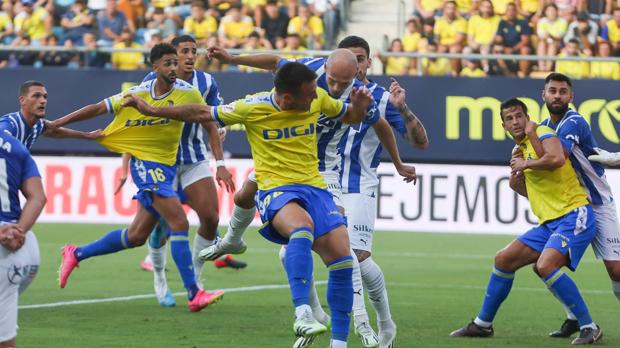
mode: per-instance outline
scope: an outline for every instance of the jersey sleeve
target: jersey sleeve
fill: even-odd
[[[400,113],[392,103],[388,100],[385,104],[385,108],[384,115],[385,118],[395,131],[397,131],[400,135],[404,135],[406,132],[406,127],[402,117]],[[388,97],[390,93],[386,92]],[[378,106],[381,107],[381,105]]]
[[[379,121],[380,117],[380,113],[378,109],[378,104],[373,100],[367,109],[367,112],[365,117],[363,121],[363,123],[370,125],[374,125],[375,124]]]
[[[251,109],[250,105],[247,104],[241,99],[231,103],[212,107],[212,115],[220,127],[236,124],[243,124],[247,118]]]
[[[215,80],[216,79],[212,79],[212,84],[210,88],[208,93],[205,98],[205,102],[209,105],[213,106],[217,106],[223,104],[223,99],[220,94],[219,88]]]
[[[149,72],[144,78],[142,81],[143,82],[149,81],[155,79],[156,77],[156,73],[154,72]]]
[[[3,117],[1,118],[0,119],[0,132],[4,132],[10,134],[10,135],[15,137],[16,135],[16,126],[11,120],[9,117]]]
[[[26,148],[24,146],[23,153],[22,173],[21,180],[22,182],[32,177],[39,177],[41,176],[35,161]]]
[[[558,134],[564,148],[570,153],[571,153],[575,145],[580,145],[580,139],[585,138],[591,131],[589,126],[585,120],[581,117],[569,117],[560,128]]]
[[[115,95],[108,98],[104,99],[104,102],[108,111],[108,113],[115,114],[121,109],[121,105],[123,97],[123,93],[120,93]]]
[[[536,133],[539,138],[541,142],[548,138],[555,137],[557,136],[555,132],[550,127],[544,126],[540,126],[536,129]]]
[[[284,65],[290,62],[298,62],[304,64],[314,59],[315,58],[310,57],[306,57],[304,58],[297,59],[291,58],[282,58],[278,61],[277,65],[277,69],[281,68]]]
[[[342,101],[331,98],[323,89],[317,87],[317,94],[321,102],[320,104],[321,110],[319,111],[329,119],[338,119],[342,118],[346,114],[347,108],[347,104],[343,103]]]

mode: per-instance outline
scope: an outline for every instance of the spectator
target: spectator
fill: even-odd
[[[263,38],[256,32],[252,32],[248,38],[245,45],[244,45],[243,49],[250,52],[253,52],[272,48],[271,43],[267,40]],[[268,71],[258,68],[239,65],[238,68],[241,71],[253,73],[251,72],[266,72]],[[243,53],[240,55],[246,55],[250,53]]]
[[[103,68],[109,63],[110,59],[110,55],[105,53],[97,52],[97,42],[96,37],[94,33],[89,32],[84,34],[83,39],[84,46],[90,51],[82,53],[82,64],[84,67],[95,68]]]
[[[331,49],[335,44],[335,40],[339,30],[338,19],[339,14],[338,9],[340,0],[305,0],[310,7],[312,13],[322,19],[324,28],[323,47],[329,49]]]
[[[620,80],[620,63],[616,62],[608,61],[594,61],[590,63],[590,77],[593,78],[607,79]],[[611,53],[611,45],[607,42],[600,42],[598,46],[598,55],[601,57],[610,57]]]
[[[144,55],[140,52],[113,52],[111,58],[112,62],[112,66],[114,69],[125,70],[133,70],[142,69],[145,67],[144,62]],[[134,36],[129,30],[125,30],[121,35],[120,41],[112,47],[117,48],[142,48],[138,43],[134,42]]]
[[[515,4],[512,3],[507,5],[505,18],[500,21],[496,37],[496,43],[502,46],[502,50],[504,54],[516,54],[527,55],[531,53],[530,41],[531,29],[526,21],[517,18],[517,9]],[[519,70],[519,76],[524,77],[529,74],[529,62],[526,60],[521,60],[518,62]],[[503,74],[507,73],[510,69],[507,68],[513,63],[499,60],[498,64]]]
[[[500,18],[494,14],[493,3],[489,0],[483,0],[480,5],[480,14],[470,18],[468,26],[468,45],[472,53],[479,53],[485,55],[490,54],[492,45],[499,26]],[[488,61],[484,59],[481,63],[485,71],[488,71]]]
[[[517,6],[520,16],[533,23],[534,27],[538,19],[542,16],[543,8],[544,8],[545,0],[517,0]]]
[[[53,66],[67,66],[70,61],[71,61],[73,54],[69,52],[55,51],[40,52],[39,58],[41,65],[46,67]],[[45,42],[45,46],[50,46],[55,47],[59,45],[59,40],[53,33],[46,38]]]
[[[151,40],[152,35],[161,35],[163,39],[167,41],[171,41],[174,36],[176,36],[178,29],[177,23],[172,19],[166,16],[163,8],[154,8],[151,18],[147,25],[147,30],[144,35],[144,41],[147,42]]]
[[[556,5],[552,4],[546,6],[544,12],[544,17],[540,19],[537,25],[537,34],[538,38],[537,53],[538,56],[555,56],[559,51],[562,41],[567,29],[567,23],[565,19],[558,16],[558,9]],[[553,61],[545,60],[539,60],[538,65],[540,71],[551,71],[553,66]]]
[[[426,19],[433,18],[438,15],[441,9],[444,0],[414,0],[414,7],[415,9],[414,16],[418,17],[423,20]]]
[[[107,2],[107,0],[88,0],[87,6],[91,11],[98,12],[106,8]]]
[[[288,24],[289,24],[289,17],[279,10],[278,0],[268,0],[265,7],[265,12],[266,16],[264,16],[261,23],[261,27],[264,31],[266,39],[270,41],[271,45],[275,47],[277,39],[286,37]]]
[[[218,18],[223,18],[232,7],[237,6],[241,9],[241,4],[240,0],[209,0],[209,7],[214,9],[217,13]]]
[[[576,20],[577,9],[573,6],[569,6],[563,10],[559,11],[559,16],[565,19],[566,23],[570,23]]]
[[[573,39],[577,39],[580,44],[580,49],[586,56],[592,56],[593,54],[596,43],[598,31],[598,26],[595,21],[590,20],[588,14],[585,12],[579,12],[577,15],[577,20],[569,24],[566,34],[564,37],[564,42],[567,43]]]
[[[24,37],[27,36],[31,45],[39,45],[47,36],[51,32],[52,24],[52,17],[44,7],[39,7],[34,9],[35,0],[21,0],[22,11],[14,17],[14,27],[16,35],[21,37],[17,44],[21,44]]]
[[[494,11],[497,15],[503,16],[506,14],[507,10],[509,4],[514,4],[514,0],[492,0]]]
[[[493,76],[516,76],[519,69],[516,61],[512,60],[504,60],[502,59],[498,60],[494,59],[489,61],[489,70],[486,75]],[[504,54],[504,47],[500,44],[495,43],[492,47],[492,53],[498,55]],[[510,11],[509,9],[506,11]]]
[[[554,5],[559,12],[562,12],[566,10],[571,8],[576,9],[579,5],[579,0],[551,0],[550,3]]]
[[[431,76],[447,76],[451,74],[451,70],[450,63],[447,58],[422,58],[422,66],[424,75]],[[438,49],[437,44],[431,41],[427,46],[427,51],[430,53],[436,53]]]
[[[158,33],[154,33],[151,35],[150,36],[148,41],[145,41],[145,43],[144,47],[150,49],[152,49],[154,46],[163,42],[163,37]]]
[[[253,18],[256,24],[262,23],[263,11],[266,5],[267,1],[265,0],[242,0],[242,13]]]
[[[466,40],[467,30],[467,21],[456,13],[456,5],[455,1],[445,1],[443,9],[443,16],[436,20],[434,31],[439,44],[438,49],[439,53],[461,53]],[[457,76],[460,69],[460,59],[451,59],[450,63],[452,67],[452,71],[453,75]]]
[[[38,56],[38,53],[33,51],[18,51],[13,54],[12,62],[8,62],[12,67],[29,66],[33,66]],[[17,47],[27,47],[31,45],[31,39],[27,36],[19,36],[13,41],[12,46]],[[40,44],[44,44],[44,40],[41,40]]]
[[[93,27],[94,17],[93,15],[86,6],[86,0],[76,0],[69,10],[62,16],[61,25],[64,30],[63,43],[65,40],[69,40],[81,47],[84,33],[92,31]]]
[[[3,11],[0,11],[0,44],[9,44],[13,37],[13,25],[11,17],[9,14]]]
[[[614,56],[620,56],[620,7],[618,7],[613,10],[612,15],[612,19],[606,22],[601,34],[602,38],[610,43],[612,50]]]
[[[586,61],[580,61],[562,60],[557,62],[555,71],[563,74],[568,76],[572,79],[579,79],[588,78],[590,74],[590,63]],[[579,48],[579,41],[576,39],[571,39],[567,44],[565,48],[563,53],[560,54],[559,57],[584,57],[584,55],[580,53]]]
[[[75,0],[52,0],[53,4],[53,10],[48,12],[53,16],[53,23],[61,23],[62,17],[66,12],[70,10],[71,6],[75,3]],[[36,8],[39,2],[40,1],[34,0],[35,4],[34,7]]]
[[[288,34],[285,41],[285,46],[281,50],[292,51],[304,51],[308,49],[302,45],[300,35],[294,33],[292,34]],[[290,59],[300,59],[306,56],[303,54],[284,54],[283,57]]]
[[[120,39],[120,36],[123,31],[128,29],[132,32],[135,32],[135,28],[127,20],[123,12],[118,11],[117,0],[107,0],[105,10],[100,12],[98,16],[99,45],[104,46],[111,46]]]
[[[378,59],[382,62],[383,66],[384,73],[387,75],[408,75],[411,68],[411,59],[407,57],[397,56],[391,56],[385,57],[380,54],[380,52],[377,52],[376,55]],[[388,52],[400,53],[404,52],[403,44],[401,39],[392,39]]]
[[[426,51],[426,47],[429,42],[434,42],[435,40],[434,28],[435,22],[434,18],[422,19],[422,38],[419,44],[419,51],[423,52]]]
[[[199,45],[204,45],[209,36],[217,32],[217,21],[213,16],[206,14],[203,0],[192,1],[191,13],[190,16],[185,19],[183,29],[185,33],[193,36],[198,41]]]
[[[463,68],[458,76],[464,77],[477,78],[482,77],[486,77],[486,73],[481,68],[479,61],[473,60],[463,59],[462,64]],[[470,47],[466,47],[463,51],[463,53],[468,54],[474,53]]]
[[[135,28],[145,27],[145,9],[144,0],[119,0],[118,5],[119,11],[123,12],[128,22]]]
[[[455,0],[457,7],[457,11],[460,16],[464,18],[468,19],[472,16],[478,13],[480,0]]]
[[[420,43],[422,39],[422,34],[421,34],[418,20],[414,18],[410,18],[407,23],[404,36],[402,38],[403,47],[405,52],[417,52],[419,49]]]
[[[158,9],[163,9],[166,18],[173,20],[177,26],[183,26],[183,21],[182,17],[178,14],[177,10],[181,7],[177,5],[177,0],[151,0],[150,5],[147,10],[145,15],[145,19],[147,23],[151,21],[155,10]],[[187,15],[191,14],[191,4]]]
[[[220,41],[224,48],[238,48],[242,46],[247,38],[254,30],[254,25],[251,18],[242,14],[240,6],[236,5],[231,7],[226,16],[222,18],[218,32]]]
[[[298,34],[302,40],[301,44],[313,49],[319,49],[321,48],[324,30],[323,22],[319,17],[312,15],[308,7],[306,6],[300,6],[298,15],[290,20],[287,31],[288,35],[294,33]]]
[[[604,23],[603,19],[611,15],[612,10],[614,7],[614,1],[618,0],[606,0],[602,1],[598,0],[581,0],[580,4],[577,8],[581,11],[587,12],[592,19]]]

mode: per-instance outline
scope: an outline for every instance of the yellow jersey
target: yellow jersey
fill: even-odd
[[[184,122],[162,118],[143,115],[134,108],[122,107],[123,96],[128,93],[133,93],[145,100],[148,104],[157,107],[177,106],[191,104],[205,104],[200,92],[187,82],[177,79],[169,92],[161,96],[155,96],[155,80],[146,81],[129,89],[125,92],[115,95],[104,100],[108,111],[114,115],[114,119],[103,131],[104,136],[98,142],[112,152],[130,154],[138,159],[155,162],[171,166],[177,162],[177,152]]]
[[[217,33],[217,23],[216,19],[212,16],[206,15],[200,23],[192,17],[187,17],[185,20],[183,29],[186,34],[190,35],[194,35],[195,39],[200,40],[208,38],[212,33]]]
[[[557,39],[557,38],[561,39],[565,34],[567,30],[568,26],[567,21],[563,18],[558,18],[552,22],[547,18],[543,18],[538,21],[537,27],[537,34],[540,38],[546,35],[549,35]]]
[[[607,79],[616,80],[620,80],[620,63],[616,62],[611,62],[595,61],[590,63],[590,77],[593,78]]]
[[[581,185],[573,168],[570,159],[567,158],[563,166],[553,170],[540,170],[526,169],[524,172],[528,197],[533,212],[538,218],[540,224],[558,218],[567,214],[577,208],[588,204],[586,193]],[[530,140],[526,137],[519,145],[525,159],[539,159],[531,144]],[[546,126],[539,126],[536,132],[541,141],[551,137],[557,137],[556,133],[550,128]]]
[[[540,0],[520,0],[520,8],[532,14],[537,12],[540,8]]]
[[[500,20],[500,17],[496,15],[487,18],[476,15],[471,17],[468,24],[468,36],[472,38],[472,42],[480,45],[488,45],[493,43],[495,36],[497,32]]]
[[[482,77],[486,77],[486,73],[481,69],[479,68],[471,69],[468,67],[464,67],[461,71],[459,75],[459,76],[464,77],[477,78]]]
[[[427,69],[428,75],[431,76],[448,76],[451,72],[451,68],[449,60],[445,58],[438,58],[434,60],[430,60],[427,58],[422,58],[422,64],[423,68]]]
[[[239,22],[234,21],[232,17],[226,15],[221,21],[220,26],[218,31],[220,36],[222,36],[230,40],[240,41],[248,37],[254,30],[254,24],[252,19],[247,16],[243,16]]]
[[[274,92],[263,92],[251,95],[227,105],[213,106],[212,115],[221,126],[237,124],[243,124],[246,129],[246,134],[250,145],[256,173],[257,183],[260,190],[267,190],[286,185],[299,184],[309,185],[323,189],[327,187],[319,172],[316,128],[320,116],[330,119],[337,119],[343,117],[347,108],[343,102],[330,97],[324,89],[316,88],[317,97],[311,104],[310,111],[281,110],[276,102]]]
[[[609,41],[613,43],[620,43],[620,26],[615,22],[616,21],[612,19],[606,22],[606,32],[608,41]],[[605,34],[605,28],[603,31],[604,31]]]
[[[420,43],[422,39],[422,38],[421,34],[417,32],[412,32],[414,33],[407,33],[403,36],[401,40],[403,45],[403,48],[405,52],[417,52],[420,47]]]
[[[111,62],[115,65],[117,69],[122,70],[134,70],[138,69],[144,65],[144,54],[140,52],[115,52],[111,54]],[[124,43],[120,42],[113,46],[113,48],[141,48],[142,46],[137,43],[132,43],[130,47],[126,47]]]
[[[385,69],[385,74],[390,75],[407,75],[410,68],[411,58],[405,57],[387,57]]]
[[[499,15],[504,15],[506,12],[508,4],[516,2],[513,0],[491,0],[492,4],[493,4],[494,12]]]
[[[22,12],[15,16],[14,21],[14,26],[16,31],[22,31],[26,34],[33,40],[41,40],[47,37],[48,33],[45,25],[45,21],[49,14],[43,7],[38,7],[30,16],[26,12]]]
[[[421,4],[422,10],[429,11],[435,11],[441,9],[441,8],[443,4],[443,0],[421,0]]]
[[[443,16],[436,20],[434,32],[439,38],[439,44],[444,45],[451,45],[457,42],[458,34],[467,35],[467,22],[464,18],[460,17],[455,18],[451,23],[445,16]]]
[[[289,22],[287,29],[287,34],[299,34],[302,40],[302,44],[308,45],[308,37],[312,35],[316,36],[324,34],[324,27],[323,22],[320,17],[315,16],[311,16],[305,26],[304,26],[302,18],[298,16],[293,18]]]
[[[579,79],[588,78],[590,74],[590,63],[586,61],[569,61],[557,61],[556,63],[555,72],[561,73],[568,76],[573,79]],[[564,53],[562,53],[557,57],[564,57],[568,56]],[[579,57],[584,57],[586,56],[580,53]]]
[[[4,32],[5,31],[13,28],[12,20],[10,16],[5,12],[1,11],[0,14],[0,32]]]

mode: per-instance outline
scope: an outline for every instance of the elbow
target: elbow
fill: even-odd
[[[415,142],[413,143],[413,147],[419,150],[426,150],[429,146],[429,142],[430,141],[426,140],[422,142]]]
[[[567,159],[563,156],[554,156],[550,159],[549,163],[549,167],[550,166],[552,170],[557,169],[561,167],[565,164],[566,160]]]
[[[47,198],[45,194],[41,194],[38,198],[37,196],[37,201],[41,207],[41,208],[45,207],[45,206],[47,202]]]

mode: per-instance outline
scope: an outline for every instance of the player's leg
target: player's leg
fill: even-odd
[[[492,323],[502,303],[508,296],[511,290],[516,271],[526,265],[531,264],[537,261],[550,233],[546,227],[543,225],[534,228],[519,237],[497,253],[495,257],[494,267],[489,280],[481,308],[476,318],[466,326],[451,333],[451,337],[490,337],[494,335]]]
[[[148,246],[151,248],[158,249],[165,246],[167,238],[166,233],[166,229],[165,222],[161,220],[154,228],[149,238],[148,242]],[[153,255],[149,251],[144,259],[140,263],[140,268],[145,271],[152,272],[154,271],[153,259]],[[164,259],[164,263],[159,265],[160,268],[165,268],[166,264]],[[165,252],[166,248],[161,249]]]
[[[152,268],[153,272],[155,293],[159,304],[165,307],[172,307],[176,305],[176,301],[169,288],[167,283],[166,270],[167,248],[166,249],[167,234],[168,228],[165,220],[160,218],[157,224],[153,230],[148,240],[148,257],[152,262]]]
[[[228,227],[226,235],[214,245],[200,252],[200,257],[205,260],[215,260],[226,254],[241,254],[248,248],[242,238],[244,232],[251,223],[256,215],[256,211],[254,198],[258,189],[254,172],[252,172],[244,183],[239,191],[234,194],[234,206],[232,215]]]

